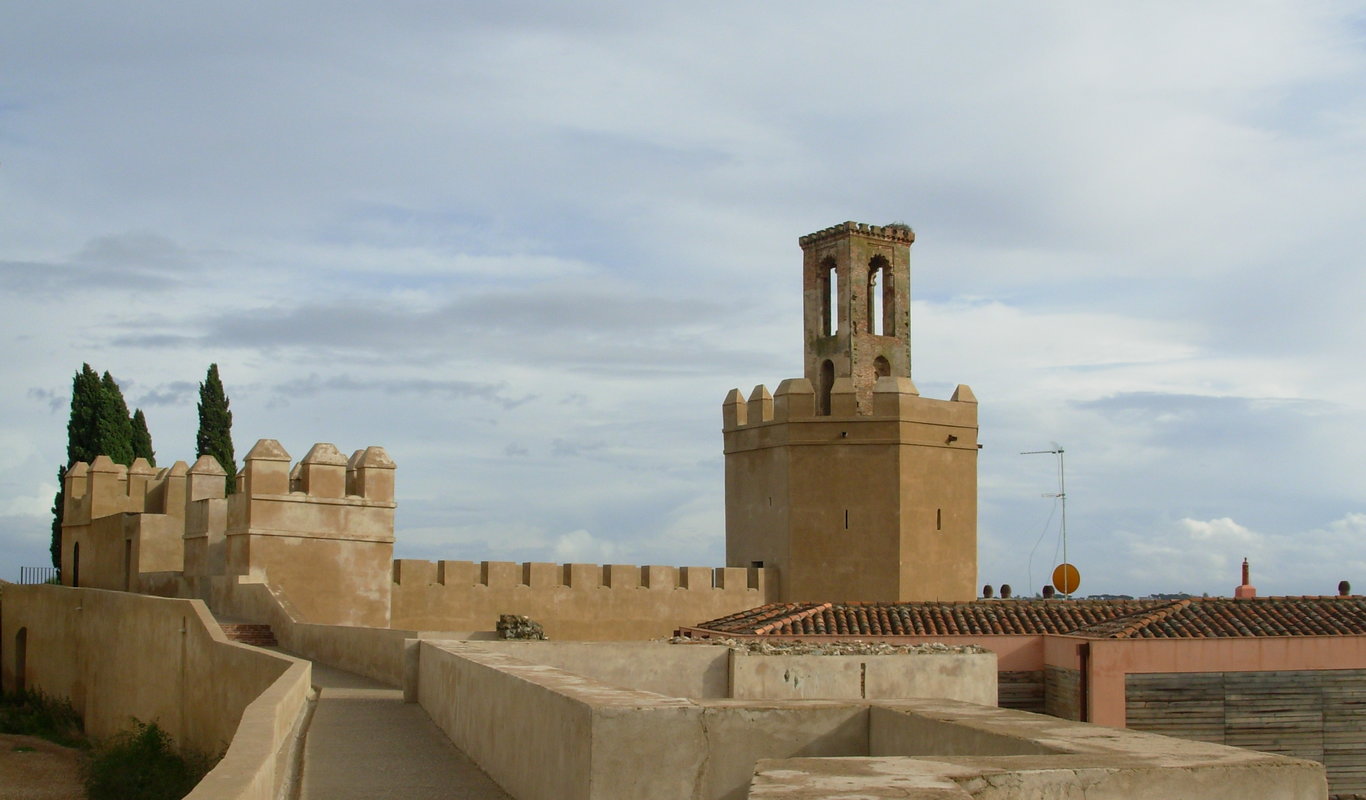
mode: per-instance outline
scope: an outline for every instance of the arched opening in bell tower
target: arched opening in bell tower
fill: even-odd
[[[895,335],[892,310],[893,302],[893,284],[890,264],[884,256],[876,255],[869,262],[866,292],[867,298],[867,316],[868,332],[875,335]]]
[[[822,335],[827,337],[835,334],[837,330],[838,316],[837,312],[839,292],[836,264],[833,258],[828,257],[821,262],[820,269],[820,285],[819,290],[821,301]]]
[[[818,400],[818,415],[828,417],[831,413],[831,393],[834,381],[834,366],[832,361],[828,359],[822,362],[820,369]]]

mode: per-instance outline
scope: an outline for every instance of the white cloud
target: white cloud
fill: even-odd
[[[579,529],[558,536],[555,540],[552,551],[556,559],[563,563],[586,563],[601,564],[612,563],[621,549],[613,543],[596,538],[586,530]]]

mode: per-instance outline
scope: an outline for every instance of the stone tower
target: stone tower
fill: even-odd
[[[976,598],[976,517],[977,403],[969,387],[960,384],[949,401],[922,398],[910,378],[909,252],[915,234],[904,224],[882,227],[847,222],[800,238],[804,259],[805,378],[784,380],[772,396],[761,384],[746,398],[733,389],[723,405],[726,476],[727,565],[777,567],[783,601],[860,601],[970,600]]]

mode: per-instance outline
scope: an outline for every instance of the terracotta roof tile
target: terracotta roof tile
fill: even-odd
[[[794,636],[807,635],[883,636],[1002,635],[1072,634],[1102,638],[1210,638],[1333,635],[1366,635],[1366,597],[1272,597],[1241,600],[1226,598],[1194,598],[1179,600],[984,600],[956,603],[797,603],[771,604],[700,624],[696,628],[721,634]]]

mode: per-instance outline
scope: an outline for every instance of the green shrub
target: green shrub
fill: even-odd
[[[83,732],[81,719],[68,701],[49,697],[38,691],[19,691],[0,695],[0,733],[37,736],[66,747],[89,747]]]
[[[97,744],[86,766],[85,783],[89,800],[179,800],[191,791],[212,766],[214,760],[205,755],[176,749],[169,734],[154,723],[144,723],[133,719],[133,727]]]

